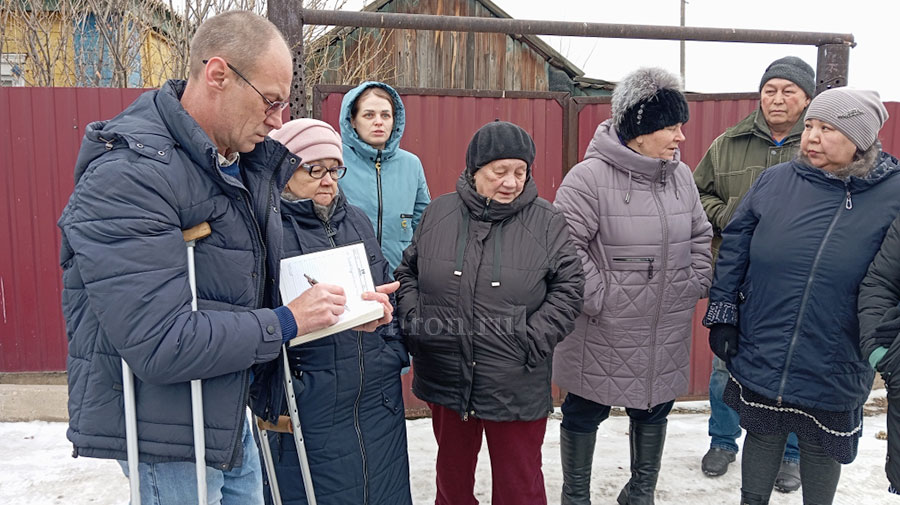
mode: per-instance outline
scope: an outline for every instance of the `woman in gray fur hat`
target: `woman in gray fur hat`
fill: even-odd
[[[612,118],[599,125],[583,160],[569,171],[556,195],[555,205],[566,216],[571,237],[585,270],[585,300],[574,332],[558,345],[554,358],[553,380],[568,393],[563,404],[560,443],[564,478],[562,504],[589,504],[591,470],[597,427],[608,417],[611,406],[624,406],[630,418],[631,478],[618,496],[618,504],[653,504],[665,437],[667,417],[676,397],[688,391],[692,316],[697,300],[706,295],[712,276],[710,246],[712,233],[688,167],[680,161],[679,144],[685,139],[681,129],[690,114],[677,77],[660,68],[642,68],[628,75],[613,91]]]

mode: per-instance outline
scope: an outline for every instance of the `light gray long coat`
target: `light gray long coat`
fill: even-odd
[[[563,389],[600,404],[645,409],[674,399],[688,391],[689,363],[693,312],[698,299],[706,296],[712,277],[710,245],[712,230],[700,202],[689,168],[679,160],[665,161],[638,154],[622,144],[610,120],[599,125],[582,162],[573,167],[557,192],[555,204],[565,215],[573,242],[585,269],[585,304],[574,331],[557,346],[553,366],[553,380]]]

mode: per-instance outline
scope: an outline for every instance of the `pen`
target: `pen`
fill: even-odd
[[[316,279],[305,273],[303,273],[303,275],[309,284],[310,286],[314,286],[319,283]],[[345,304],[344,307],[346,311],[349,311],[349,306]]]

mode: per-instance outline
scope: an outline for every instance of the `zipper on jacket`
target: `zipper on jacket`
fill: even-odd
[[[661,317],[662,307],[666,286],[666,277],[665,273],[667,264],[668,248],[668,229],[666,216],[664,208],[655,187],[652,187],[651,193],[657,206],[661,224],[662,236],[661,267],[662,275],[659,281],[660,285],[659,294],[657,305],[656,315],[651,325],[650,341],[650,361],[648,369],[648,379],[647,400],[648,410],[652,409],[652,405],[653,377],[655,365],[655,352],[658,324]],[[661,166],[664,167],[666,162],[661,160]]]
[[[776,405],[781,407],[789,368],[804,317],[809,296],[815,276],[817,268],[826,244],[835,227],[843,207],[848,209],[853,206],[849,202],[849,189],[847,189],[847,200],[843,201],[844,205],[838,207],[820,244],[812,265],[801,300],[800,308],[795,325],[788,350],[776,400]]]
[[[336,232],[334,231],[329,222],[323,222],[323,226],[332,248],[336,247],[336,244],[334,238]]]
[[[379,150],[375,160],[376,177],[377,187],[377,199],[378,203],[377,220],[377,239],[380,247],[382,245],[383,227],[383,197],[382,192],[381,169],[381,160],[382,152]]]
[[[368,479],[366,451],[360,426],[359,415],[359,405],[364,386],[364,376],[365,372],[364,357],[362,341],[362,332],[357,330],[357,343],[359,374],[359,385],[357,395],[354,404],[354,426],[358,439],[360,449],[363,479],[364,504],[368,504]]]
[[[618,262],[624,262],[629,263],[640,262],[644,262],[648,263],[648,281],[653,279],[654,272],[653,264],[655,259],[651,257],[638,257],[634,258],[626,257],[614,257],[611,261]]]
[[[264,295],[265,297],[265,285],[268,277],[267,272],[267,248],[266,244],[267,236],[266,230],[273,206],[273,193],[275,189],[275,171],[270,178],[267,192],[264,218],[263,222],[266,228],[260,229],[257,223],[257,229],[261,243],[261,263],[262,267],[259,271],[258,293],[257,304],[260,309],[265,305]],[[251,211],[252,220],[256,223],[255,214]],[[283,156],[276,166],[279,166],[285,157]]]
[[[265,304],[264,298],[266,278],[266,262],[267,258],[266,235],[259,225],[251,201],[249,189],[243,188],[247,207],[250,214],[250,221],[254,224],[254,228],[260,241],[260,259],[257,265],[258,285],[258,292],[256,302],[257,308],[262,308]],[[230,470],[236,463],[238,448],[242,447],[241,440],[243,433],[243,422],[239,420],[230,463],[222,466],[224,470]],[[238,412],[238,418],[244,416],[245,406],[249,400],[249,370],[245,370],[242,374],[242,393],[243,401]],[[275,189],[275,171],[273,171],[267,187],[265,219],[264,223],[268,224],[272,202],[272,196]],[[285,152],[275,166],[280,167],[287,155]]]

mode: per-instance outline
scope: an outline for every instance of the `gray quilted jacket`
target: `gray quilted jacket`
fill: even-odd
[[[585,274],[585,303],[574,332],[558,345],[554,356],[553,379],[562,389],[601,404],[644,409],[672,400],[687,391],[692,314],[698,299],[707,295],[712,273],[710,247],[712,230],[700,202],[689,168],[679,160],[667,161],[643,156],[623,145],[609,120],[599,125],[582,161],[565,176],[554,203],[566,216],[570,234],[583,263]]]

